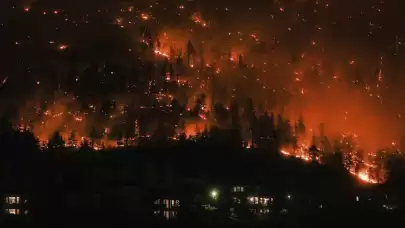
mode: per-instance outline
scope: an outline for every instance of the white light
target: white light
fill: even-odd
[[[218,190],[214,189],[212,191],[211,189],[210,195],[213,199],[217,199],[219,194]]]

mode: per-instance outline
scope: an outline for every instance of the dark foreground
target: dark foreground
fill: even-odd
[[[230,151],[225,148],[208,148],[183,145],[166,149],[120,149],[95,153],[82,150],[74,152],[64,149],[27,155],[30,159],[7,158],[9,162],[3,164],[1,191],[4,199],[2,206],[4,213],[1,218],[1,227],[135,227],[222,227],[226,226],[239,227],[339,227],[396,226],[404,223],[401,185],[388,184],[368,186],[360,183],[339,166],[304,163],[294,159],[283,158],[276,152],[253,150],[236,150]]]

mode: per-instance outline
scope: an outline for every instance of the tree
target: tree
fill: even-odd
[[[168,133],[168,129],[163,120],[161,119],[158,120],[158,125],[154,132],[153,132],[151,140],[154,144],[154,145],[163,146],[167,141],[169,136]]]
[[[236,99],[233,99],[233,102],[232,100],[230,109],[231,115],[231,120],[232,124],[231,124],[233,129],[235,129],[239,130],[240,128],[239,110],[239,107],[237,102]]]
[[[48,146],[49,149],[54,149],[63,147],[65,144],[65,143],[62,137],[59,132],[55,132],[51,138],[49,139]]]
[[[86,139],[84,139],[81,143],[80,148],[91,148],[90,145],[89,141]]]
[[[292,127],[289,120],[286,120],[284,123],[284,143],[294,145],[290,143],[294,142],[293,141],[293,132]]]
[[[187,44],[187,67],[190,67],[191,63],[191,56],[192,58],[195,54],[195,49],[190,40],[189,40]]]
[[[76,133],[73,129],[71,133],[69,136],[68,140],[71,141],[75,141],[76,139]]]
[[[359,149],[360,150],[356,150],[354,154],[355,154],[355,172],[358,173],[359,173],[361,169],[363,166],[364,162],[363,158],[364,154],[364,151]]]
[[[247,119],[250,120],[255,111],[254,108],[253,100],[252,98],[248,98],[246,101],[243,112],[243,115],[242,116]]]
[[[214,106],[214,116],[218,125],[221,126],[226,126],[227,121],[228,122],[230,115],[229,111],[226,109],[224,105],[220,103],[216,103]]]
[[[101,138],[101,134],[98,132],[97,131],[95,127],[93,127],[91,131],[89,136],[90,138],[91,143],[94,144],[95,141]]]
[[[304,136],[306,132],[306,128],[304,124],[303,116],[304,115],[300,114],[299,118],[296,124],[296,134],[299,135]]]
[[[13,142],[16,144],[14,146],[18,153],[16,154],[20,155],[20,157],[29,159],[33,156],[32,155],[39,151],[39,142],[32,132],[27,130],[23,131],[20,131],[15,133]]]
[[[12,139],[15,132],[15,130],[14,130],[11,122],[9,122],[7,118],[3,117],[0,120],[0,143],[2,148],[0,151],[0,156],[3,157],[7,155],[6,153],[10,151],[10,150],[13,146]],[[4,161],[4,159],[0,159],[3,161]]]
[[[0,140],[7,138],[9,138],[13,135],[15,131],[14,131],[12,123],[5,117],[3,116],[0,120]]]
[[[81,143],[80,145],[79,152],[82,153],[89,153],[93,151],[93,148],[92,148],[88,139],[84,139]]]
[[[243,68],[245,66],[243,57],[240,53],[238,60],[238,64],[240,68]]]
[[[404,157],[395,155],[394,155],[387,157],[386,174],[386,185],[389,186],[389,189],[395,190],[400,198],[398,201],[403,205],[404,202],[405,204],[405,199],[403,194],[402,194],[405,190],[405,161]]]
[[[317,159],[318,157],[319,159],[319,152],[318,148],[314,145],[312,145],[309,149],[309,153],[312,161],[316,161]]]
[[[171,110],[174,115],[179,115],[180,111],[180,104],[177,99],[173,98],[175,99],[172,99],[171,104]]]
[[[185,132],[181,132],[183,133],[180,133],[179,138],[179,142],[183,143],[186,142],[187,138],[187,134],[186,136]]]
[[[201,112],[206,103],[205,104],[206,100],[206,95],[204,94],[202,94],[197,97],[196,103],[192,111],[192,115],[194,116],[198,116]]]
[[[285,128],[284,130],[285,124],[284,126],[284,121],[281,115],[279,114],[277,117],[277,126],[276,130],[277,134],[276,133],[279,142],[281,146],[284,142],[283,142],[284,140],[284,136]]]

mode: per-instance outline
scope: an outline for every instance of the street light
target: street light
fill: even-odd
[[[219,195],[219,191],[217,189],[213,189],[210,191],[210,195],[212,199],[216,200],[217,199]]]

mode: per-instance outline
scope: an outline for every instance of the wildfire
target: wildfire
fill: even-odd
[[[203,19],[202,18],[200,14],[198,13],[194,13],[191,18],[194,23],[197,24],[201,25],[202,27],[206,27],[208,26],[207,22]]]
[[[122,25],[124,20],[123,18],[119,17],[117,17],[115,21],[115,24],[120,25]]]
[[[60,47],[58,49],[62,51],[67,49],[68,47],[68,45],[62,44],[58,46]]]
[[[148,20],[150,17],[151,16],[145,13],[141,13],[140,16],[141,19],[144,20]]]
[[[313,160],[313,157],[310,157],[308,144],[304,143],[300,143],[297,149],[287,148],[282,148],[280,151],[281,154],[288,157],[294,157],[300,159],[304,161],[309,162]],[[360,180],[366,183],[375,184],[379,183],[377,179],[377,178],[372,177],[367,168],[363,169],[362,169],[357,173],[355,172],[353,167],[345,165],[345,167],[349,172],[351,175],[355,176]],[[346,134],[341,134],[345,137],[341,141],[342,144],[346,145],[350,144],[349,143],[346,138],[352,135],[353,139],[357,139],[357,135],[348,133]],[[353,161],[350,163],[356,164],[356,160],[357,158],[351,152],[349,156],[347,154],[344,156]],[[366,167],[370,168],[375,166],[367,163],[364,163]],[[314,159],[318,162],[321,162],[321,160],[318,156]]]
[[[309,148],[306,143],[301,143],[298,148],[294,149],[290,149],[286,148],[280,150],[281,154],[282,154],[289,157],[294,157],[300,159],[307,162],[312,161],[312,159],[309,155],[308,148],[309,150]]]
[[[166,53],[156,49],[154,52],[156,55],[161,56],[166,58],[170,58],[170,56]]]
[[[350,171],[350,173],[366,183],[377,184],[378,182],[375,178],[371,178],[368,172],[364,171],[360,171],[359,173],[355,173],[354,171]]]

